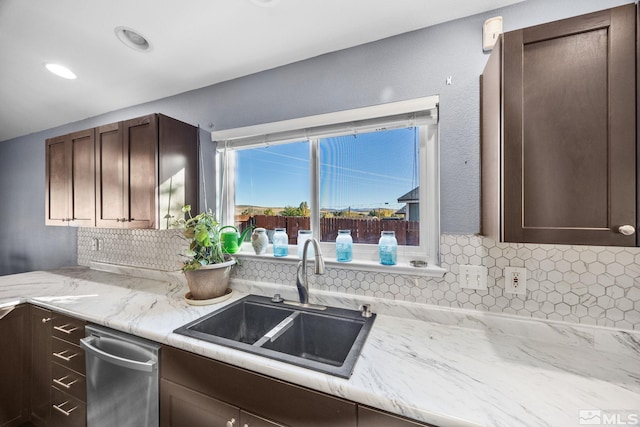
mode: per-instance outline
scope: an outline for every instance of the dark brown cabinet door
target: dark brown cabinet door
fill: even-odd
[[[369,408],[360,406],[358,408],[358,427],[414,427],[427,426],[429,425],[416,422],[410,420]]]
[[[636,235],[626,236],[618,230],[623,225],[636,226],[636,83],[635,62],[636,15],[634,4],[503,34],[503,42],[496,52],[503,64],[495,66],[496,59],[490,58],[483,81],[483,168],[491,168],[492,163],[502,163],[503,171],[493,174],[502,181],[502,224],[494,228],[483,221],[483,230],[501,229],[504,242],[520,242],[636,246]],[[492,138],[502,138],[502,157],[498,160],[485,155],[484,151]],[[493,215],[500,207],[494,199],[493,206],[483,206],[483,215]],[[502,109],[489,104],[499,98],[501,89]],[[501,73],[502,86],[496,85],[496,73]],[[491,191],[484,186],[482,195],[490,197]],[[503,114],[501,123],[495,118]]]
[[[243,427],[288,427],[283,424],[280,424],[246,412],[244,411],[240,411],[240,426]]]
[[[51,354],[52,350],[51,339],[53,312],[38,307],[30,306],[31,320],[31,382],[30,391],[31,421],[34,425],[41,426],[45,426],[49,423],[51,406],[51,383],[52,379],[51,368]]]
[[[202,396],[198,400],[197,411],[205,418],[207,411],[215,412],[226,423],[218,424],[211,422],[207,425],[225,425],[231,416],[238,420],[237,415],[210,409],[207,402],[225,402],[236,411],[240,409],[246,417],[254,416],[253,420],[259,426],[316,427],[356,427],[357,417],[355,403],[347,401],[238,368],[164,345],[161,352],[162,379],[161,386],[161,426],[165,427],[189,424],[171,424],[178,417],[174,413],[185,413],[184,418],[194,413],[189,407],[190,398],[185,398],[180,403],[170,395],[175,394],[178,387],[188,390],[195,396]],[[244,423],[237,422],[232,425],[244,427]],[[199,425],[196,418],[191,425]]]
[[[69,208],[71,221],[69,225],[83,227],[91,227],[95,226],[95,150],[94,129],[83,131],[69,135],[68,142],[71,161],[70,200]]]
[[[126,121],[122,123],[124,154],[124,173],[125,181],[124,216],[127,220],[123,224],[123,228],[155,228],[156,222],[156,200],[158,152],[158,127],[156,114]]]
[[[29,313],[28,306],[22,305],[17,307],[0,319],[0,368],[0,427],[17,426],[29,418],[29,350],[30,346]]]
[[[94,178],[95,163],[94,130],[90,129],[46,140],[46,225],[67,225],[89,227],[95,226]]]
[[[96,128],[96,216],[96,226],[101,227],[119,227],[124,217],[125,186],[124,181],[124,155],[122,133],[120,123],[114,123]]]
[[[45,221],[46,225],[68,225],[69,212],[70,174],[68,163],[66,137],[62,136],[46,140],[46,190],[45,196],[46,210],[46,217]]]
[[[161,413],[160,420],[160,427],[202,427],[231,425],[235,427],[240,427],[239,419],[240,413],[238,408],[169,381],[162,380],[160,386],[161,396],[160,409]]]

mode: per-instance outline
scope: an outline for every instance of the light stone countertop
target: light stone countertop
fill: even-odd
[[[287,298],[295,297],[295,287],[237,281],[232,284],[235,295],[225,303],[203,307],[189,305],[182,299],[187,289],[180,273],[167,273],[104,265],[94,265],[114,272],[77,267],[45,272],[38,271],[0,277],[0,307],[21,302],[31,303],[263,374],[421,421],[443,426],[580,426],[580,411],[601,410],[601,415],[631,421],[640,417],[640,333],[533,320],[517,317],[404,303],[311,290],[312,302],[354,308],[368,302],[378,315],[351,378],[347,380],[175,334],[173,330],[249,293],[270,295],[277,291]],[[584,417],[598,414],[582,412]]]

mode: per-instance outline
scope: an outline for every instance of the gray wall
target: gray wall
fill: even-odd
[[[44,139],[54,136],[153,112],[162,113],[209,130],[210,123],[218,130],[310,115],[436,94],[440,95],[441,153],[441,227],[443,232],[472,234],[479,232],[479,110],[478,77],[488,59],[481,46],[481,27],[486,18],[503,15],[506,31],[628,3],[628,0],[528,0],[507,8],[451,22],[326,55],[145,104],[124,109],[0,143],[0,274],[4,274],[76,264],[76,229],[44,226]],[[446,85],[447,76],[452,76],[452,85]],[[213,180],[207,179],[209,191]]]

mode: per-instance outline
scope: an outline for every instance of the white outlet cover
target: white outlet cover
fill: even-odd
[[[508,293],[515,294],[526,295],[526,280],[527,272],[525,268],[521,267],[505,267],[504,273],[505,281],[505,292]]]

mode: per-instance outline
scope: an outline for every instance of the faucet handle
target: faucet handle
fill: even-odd
[[[360,307],[362,317],[368,318],[372,316],[372,314],[371,309],[369,304],[365,304],[361,306]]]

